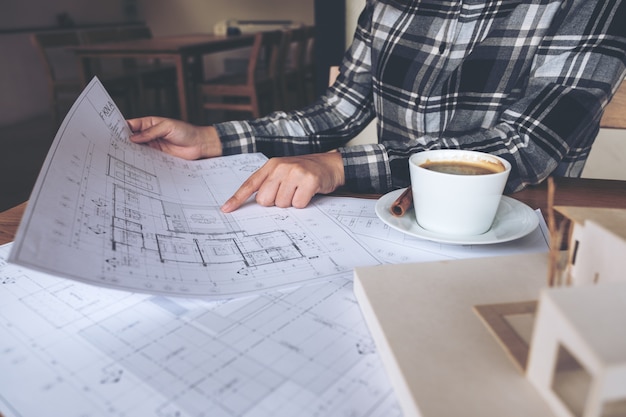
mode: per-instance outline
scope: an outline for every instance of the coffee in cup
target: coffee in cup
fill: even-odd
[[[511,167],[510,163],[502,158],[484,152],[450,149],[425,151],[414,154],[409,158],[409,167],[416,220],[422,228],[434,232],[454,236],[468,236],[482,234],[489,230],[494,220]]]
[[[501,172],[505,170],[505,166],[498,160],[494,161],[480,160],[474,161],[452,160],[448,160],[434,161],[428,160],[420,165],[423,168],[438,172],[459,175],[486,175]]]

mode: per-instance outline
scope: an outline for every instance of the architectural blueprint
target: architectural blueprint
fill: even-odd
[[[329,416],[400,416],[400,411],[352,292],[350,272],[333,279],[260,295],[210,302],[204,300],[131,293],[99,287],[36,272],[5,262],[11,244],[0,247],[0,414],[6,417],[62,416],[66,417],[133,416],[152,417],[231,416],[258,417]]]
[[[62,416],[67,417],[131,416],[162,417],[277,417],[308,416],[396,417],[401,413],[352,290],[352,266],[394,262],[421,262],[547,250],[546,228],[539,212],[541,227],[526,237],[506,244],[477,246],[444,245],[407,236],[386,226],[374,213],[375,200],[318,196],[306,210],[264,208],[252,203],[227,216],[218,209],[246,177],[266,160],[262,155],[253,154],[193,162],[182,161],[129,142],[126,124],[100,84],[94,79],[64,121],[36,185],[15,243],[0,246],[0,414],[4,417]]]
[[[352,291],[351,273],[345,273],[333,279],[237,299],[214,301],[132,293],[93,286],[40,273],[5,262],[11,245],[0,246],[0,413],[5,417],[38,417],[42,415],[60,415],[68,417],[127,416],[167,417],[236,416],[251,417],[331,416],[395,417],[401,413]],[[314,203],[370,247],[370,251],[386,262],[410,262],[543,251],[547,249],[545,223],[529,236],[509,244],[485,247],[441,245],[407,237],[381,223],[373,213],[373,201],[349,198],[321,197]]]
[[[271,208],[249,204],[230,214],[223,214],[219,208],[251,173],[266,161],[262,154],[241,155],[197,161],[185,161],[129,141],[130,132],[123,117],[98,80],[94,79],[79,97],[61,126],[36,184],[10,256],[11,262],[56,275],[127,290],[173,295],[221,298],[298,284],[314,279],[324,279],[350,272],[354,266],[378,264],[377,259],[330,217],[313,205],[304,210]]]
[[[67,417],[126,416],[134,415],[161,417],[239,416],[248,417],[314,416],[393,417],[401,413],[352,291],[351,273],[345,273],[331,280],[235,299],[210,302],[198,299],[173,298],[111,290],[37,272],[4,262],[11,245],[0,246],[0,412],[5,417],[38,417],[42,415],[62,415]],[[386,226],[373,215],[373,201],[349,198],[320,197],[315,204],[366,243],[372,252],[387,262],[410,262],[542,251],[547,249],[545,224],[530,235],[513,243],[493,247],[449,246],[409,238]]]

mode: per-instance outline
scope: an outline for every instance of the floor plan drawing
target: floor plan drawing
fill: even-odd
[[[114,186],[111,232],[111,250],[124,255],[127,260],[144,255],[149,256],[162,263],[182,263],[204,266],[236,265],[240,267],[239,272],[245,269],[266,266],[288,261],[303,260],[324,252],[312,246],[303,236],[284,229],[270,229],[253,234],[237,229],[237,224],[231,223],[230,217],[221,213],[218,206],[204,206],[184,205],[156,200],[135,191]],[[160,222],[164,223],[156,233],[146,233],[150,228],[147,224],[155,225]],[[146,214],[142,207],[150,207],[154,210],[152,216]],[[284,222],[288,216],[277,216]],[[251,270],[243,273],[252,274]]]
[[[12,262],[57,275],[111,287],[171,295],[224,298],[299,284],[316,279],[330,278],[352,270],[356,265],[373,265],[380,262],[353,235],[338,225],[335,219],[313,205],[303,210],[262,207],[251,202],[232,214],[221,213],[220,207],[249,175],[267,160],[262,154],[246,154],[196,161],[186,161],[131,142],[127,124],[100,83],[95,78],[79,98],[60,128],[33,192],[11,255]]]

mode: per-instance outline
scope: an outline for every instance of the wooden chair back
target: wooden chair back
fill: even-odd
[[[246,112],[256,118],[275,110],[275,99],[278,88],[278,83],[277,79],[282,45],[284,39],[282,30],[275,30],[256,33],[250,52],[245,74],[227,74],[204,81],[198,85],[198,95],[202,109],[213,111],[212,116],[218,111],[227,112]]]

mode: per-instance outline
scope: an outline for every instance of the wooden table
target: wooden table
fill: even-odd
[[[570,178],[556,178],[555,205],[617,208],[626,208],[626,181],[590,179]],[[27,203],[23,203],[15,207],[0,213],[0,245],[13,241],[20,221],[23,215]],[[525,203],[534,209],[540,209],[544,215],[547,211],[547,187],[545,183],[538,186],[530,187],[520,192],[511,194],[512,197]],[[378,195],[353,195],[349,195],[369,198],[378,198]]]
[[[198,117],[195,113],[196,103],[195,85],[202,76],[202,59],[204,55],[251,46],[254,40],[254,34],[245,34],[234,36],[221,36],[209,34],[195,34],[189,35],[162,37],[85,45],[78,46],[73,48],[78,58],[84,85],[88,83],[94,75],[92,60],[96,59],[111,58],[160,59],[175,62],[177,77],[178,102],[182,120],[189,121],[198,121]]]

